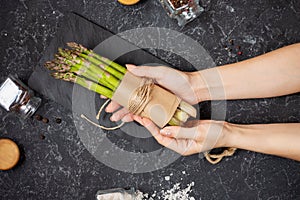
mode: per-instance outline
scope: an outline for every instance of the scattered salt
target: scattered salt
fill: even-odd
[[[147,193],[143,194],[144,193],[140,192],[138,198],[135,199],[140,200],[154,200],[155,196],[157,198],[155,199],[170,200],[195,200],[195,198],[189,195],[192,190],[193,185],[194,187],[194,182],[189,183],[186,188],[182,189],[181,190],[180,184],[182,183],[176,183],[171,189],[164,191],[166,190],[161,190],[158,194],[155,190],[154,192],[151,196]],[[161,195],[158,195],[159,194]]]
[[[170,179],[170,176],[166,176],[165,179],[167,181],[171,180]]]
[[[192,190],[192,186],[194,186],[194,182],[192,182],[186,186],[188,187],[184,189],[181,189],[180,187],[180,183],[175,184],[170,190],[168,190],[162,194],[163,200],[179,200],[177,199],[184,200],[194,200],[194,197],[190,197],[189,194]]]

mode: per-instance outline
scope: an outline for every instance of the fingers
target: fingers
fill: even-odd
[[[129,114],[129,111],[125,108],[123,108],[119,110],[113,114],[110,118],[111,121],[118,121],[120,120],[128,114]]]
[[[129,122],[133,121],[133,114],[129,113],[130,114],[126,114],[122,119],[123,122]]]
[[[159,128],[150,120],[149,119],[134,115],[133,117],[135,121],[139,122],[142,125],[150,132],[157,141],[160,144],[184,156],[189,155],[200,152],[199,148],[199,144],[194,140],[190,139],[178,139],[170,137],[167,137],[161,134],[160,133]]]
[[[189,155],[197,152],[194,150],[197,148],[197,144],[194,140],[190,139],[179,139],[175,138],[167,137],[161,134],[160,133],[158,127],[150,120],[146,118],[142,118],[143,124],[150,132],[157,141],[160,144],[182,155]]]
[[[149,131],[154,134],[158,134],[159,133],[159,129],[150,119],[142,117],[135,115],[133,117],[135,121],[136,121],[142,125]]]
[[[106,108],[105,111],[111,113],[115,111],[119,108],[120,108],[120,105],[114,101],[111,101]]]
[[[113,114],[110,119],[112,121],[118,121],[122,119],[123,122],[129,122],[133,121],[133,114],[129,113],[129,111],[125,108],[120,109],[119,111],[115,112],[117,110],[118,109],[121,107],[120,105],[113,101],[106,107],[105,111],[111,113],[116,112]]]
[[[130,64],[127,64],[126,66],[129,71],[135,75],[138,76],[152,78],[157,80],[162,78],[165,74],[165,71],[168,69],[165,67],[160,67],[142,66],[138,67],[134,65]]]
[[[103,95],[100,95],[100,98],[105,99],[107,99],[107,97]]]
[[[160,134],[159,133],[159,129],[150,119],[141,117],[139,116],[134,115],[133,117],[135,121],[139,122],[142,125],[147,129],[158,142],[159,143],[164,146],[172,140],[172,138],[169,138],[164,136]]]
[[[160,129],[160,134],[165,135],[163,136],[171,137],[179,139],[190,139],[197,140],[199,137],[201,133],[199,131],[198,126],[190,128],[186,128],[177,126],[170,126],[166,127],[161,130]]]

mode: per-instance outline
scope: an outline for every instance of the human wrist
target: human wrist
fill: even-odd
[[[225,121],[211,121],[215,124],[218,124],[218,126],[222,126],[220,128],[221,131],[218,138],[217,139],[215,144],[213,148],[229,147],[227,146],[229,146],[232,135],[231,129],[231,124]]]
[[[254,125],[244,125],[228,123],[226,130],[226,147],[233,147],[243,149],[254,150],[258,151],[260,149],[256,149],[260,146],[262,147],[265,145],[261,145],[261,137],[257,137],[262,135],[258,133],[261,131],[260,130],[260,126]]]
[[[213,142],[215,143],[211,146],[208,147],[211,148],[215,148],[228,147],[232,147],[233,144],[237,135],[236,136],[237,130],[235,126],[237,125],[229,123],[225,121],[221,121],[209,120],[210,128],[208,129],[214,130],[214,132],[208,135],[211,136],[207,138],[207,141]],[[205,123],[207,121],[205,121],[201,123]]]
[[[197,71],[189,74],[190,83],[193,90],[198,100],[198,102],[201,102],[210,100],[210,97],[208,88],[201,74],[201,71]]]
[[[240,125],[227,122],[225,122],[224,125],[223,130],[223,134],[222,143],[220,147],[233,147],[238,148],[240,147],[240,143],[244,140],[242,139],[246,129],[245,129],[244,125]]]

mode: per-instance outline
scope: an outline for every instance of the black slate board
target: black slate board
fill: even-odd
[[[137,65],[141,65],[147,63],[159,63],[164,65],[168,65],[161,60],[115,35],[104,28],[74,13],[70,13],[61,24],[61,28],[58,32],[57,36],[53,39],[30,77],[28,83],[30,87],[39,93],[51,99],[69,109],[74,113],[83,114],[94,121],[97,110],[104,102],[98,95],[80,86],[67,82],[54,79],[50,75],[50,71],[43,66],[46,61],[51,60],[59,47],[65,47],[67,42],[76,42],[81,44],[88,48],[92,49],[96,48],[94,51],[121,64],[132,63]],[[133,129],[134,134],[127,134],[120,130],[113,131],[114,134],[108,135],[111,141],[117,145],[130,151],[149,152],[162,148],[151,136],[146,130]],[[99,140],[98,136],[104,130],[96,130],[91,126],[85,125],[85,132],[92,135],[89,139],[82,135],[81,139],[83,143],[90,143]],[[101,124],[109,127],[117,125],[109,120],[110,114],[104,113],[100,119]],[[106,41],[103,46],[98,44],[113,36],[112,44]],[[96,144],[89,149],[98,148]],[[128,146],[124,146],[123,143],[128,143]],[[142,139],[137,134],[143,135]],[[132,125],[129,130],[133,130]],[[117,59],[112,59],[117,57]]]
[[[147,63],[160,63],[166,66],[166,63],[141,49],[124,40],[102,27],[86,19],[75,13],[70,13],[61,24],[61,28],[58,32],[57,36],[53,39],[43,55],[31,76],[28,82],[29,86],[38,92],[46,96],[64,106],[70,109],[72,108],[72,96],[73,84],[63,81],[59,81],[54,79],[49,75],[49,71],[43,66],[46,61],[51,60],[59,47],[65,47],[67,42],[73,41],[81,44],[88,48],[93,49],[100,43],[104,41],[108,38],[114,36],[114,44],[117,42],[118,46],[107,43],[103,46],[109,48],[97,48],[96,52],[110,59],[114,58],[116,54],[119,55],[123,53],[124,55],[120,56],[116,61],[120,64],[133,63],[137,65],[141,65]],[[83,113],[83,110],[75,110],[75,112]]]

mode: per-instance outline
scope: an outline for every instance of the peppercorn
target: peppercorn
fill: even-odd
[[[172,0],[170,1],[174,8],[179,8],[189,3],[189,0]]]
[[[62,122],[62,119],[60,118],[56,118],[55,121],[58,125],[59,124]]]
[[[43,118],[42,121],[44,123],[48,123],[49,121],[49,119],[47,118]]]
[[[36,120],[40,121],[44,118],[40,115],[36,114],[35,117]]]

